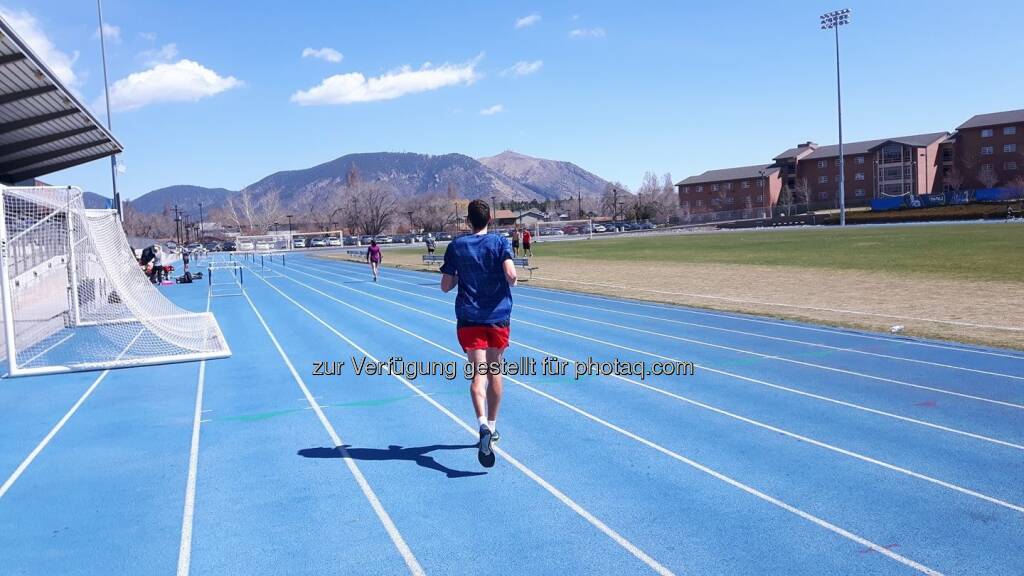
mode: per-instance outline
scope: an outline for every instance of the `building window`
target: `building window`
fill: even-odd
[[[992,137],[993,135],[993,129],[983,129],[981,132],[981,137]]]
[[[991,155],[995,152],[993,146],[983,146],[981,149],[981,154],[984,155]]]
[[[865,160],[863,156],[857,156],[856,159],[856,164],[861,165],[865,164]]]
[[[981,171],[984,172],[989,173],[987,172],[992,172],[993,168],[993,164],[982,164],[981,167]]]
[[[713,184],[711,188],[713,192],[714,191],[718,191],[719,189],[719,185],[717,184]]]
[[[688,194],[689,192],[689,187],[687,186],[688,187],[683,187],[683,192],[684,194]]]
[[[696,201],[696,207],[700,208],[704,207],[704,201],[699,199],[697,200]]]
[[[840,167],[841,163],[841,159],[839,158],[837,158],[834,162],[836,168]]]
[[[1004,163],[1004,169],[1007,170],[1013,171],[1017,170],[1017,165],[1016,161],[1009,161]]]
[[[725,203],[730,205],[735,204],[735,198],[731,196],[730,196],[725,199]]]
[[[1016,127],[1014,126],[1008,126],[1003,128],[1003,132],[1002,130],[1003,135],[1015,135],[1016,133]]]
[[[703,192],[703,186],[697,186],[696,188],[696,192]]]
[[[763,202],[763,195],[757,195],[756,198],[756,202],[760,203]]]
[[[820,175],[819,178],[818,182],[824,184],[824,183],[828,183],[828,176],[826,175]]]
[[[911,192],[911,184],[909,183],[904,183],[904,192],[907,193]]]
[[[819,168],[823,168],[827,167],[827,160],[819,160],[817,164],[817,165]]]
[[[942,149],[942,162],[951,162],[953,159],[953,150],[950,146]]]
[[[855,180],[860,181],[866,180],[865,179],[865,174],[862,172],[859,172],[855,173]]]
[[[819,199],[823,200],[827,200],[830,194],[826,191],[822,191],[820,192],[819,193]]]
[[[763,186],[764,181],[763,178],[758,180],[757,181],[757,187],[762,188]]]
[[[731,183],[726,183],[724,186],[726,190],[730,190],[733,188],[733,184],[730,182]]]
[[[748,181],[743,181],[742,184],[742,188],[746,189],[750,188],[750,182]]]
[[[1012,144],[1004,144],[1003,147],[1003,152],[1005,153],[1009,153],[1016,152],[1017,148],[1016,144],[1014,143],[1010,143]]]
[[[857,188],[855,191],[855,196],[858,197],[864,197],[865,195],[865,190],[862,188]]]

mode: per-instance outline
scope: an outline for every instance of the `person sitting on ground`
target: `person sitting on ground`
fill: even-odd
[[[502,356],[509,343],[512,303],[511,288],[517,284],[517,276],[509,240],[501,235],[488,234],[488,225],[491,219],[489,205],[478,199],[469,203],[467,215],[474,233],[457,237],[447,246],[442,267],[441,290],[447,293],[457,286],[458,291],[455,303],[458,341],[466,353],[468,361],[473,368],[470,390],[472,402],[479,424],[478,460],[485,467],[492,467],[496,459],[491,445],[499,439],[496,423],[503,385],[501,371],[487,368],[502,363]]]

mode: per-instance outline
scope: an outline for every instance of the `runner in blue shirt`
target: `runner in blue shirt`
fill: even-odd
[[[483,466],[492,467],[496,461],[491,445],[499,439],[496,427],[496,420],[502,396],[502,376],[500,371],[488,370],[488,366],[500,365],[503,353],[509,342],[512,303],[511,288],[518,283],[510,242],[502,236],[488,233],[488,225],[491,219],[490,208],[480,199],[471,201],[466,215],[475,233],[456,238],[447,245],[442,270],[441,290],[447,292],[458,286],[455,308],[457,320],[457,337],[474,369],[470,392],[479,425],[478,459]]]

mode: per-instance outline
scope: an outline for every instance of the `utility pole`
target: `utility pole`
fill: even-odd
[[[197,234],[197,240],[202,242],[202,235],[203,213],[203,206],[202,202],[199,202],[199,220]]]

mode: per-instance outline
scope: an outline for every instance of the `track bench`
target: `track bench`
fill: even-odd
[[[515,266],[526,269],[529,273],[529,276],[532,280],[532,275],[535,270],[539,268],[535,266],[530,267],[528,258],[522,257],[524,258],[513,258],[513,262]],[[427,265],[436,264],[440,265],[444,259],[442,255],[423,254],[422,257],[422,263]]]

